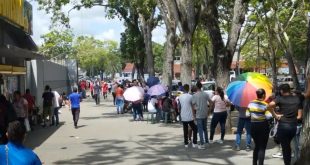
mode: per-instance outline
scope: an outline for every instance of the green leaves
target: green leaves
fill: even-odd
[[[42,36],[41,37],[44,41],[43,45],[39,48],[39,52],[48,57],[53,58],[61,59],[71,57],[73,56],[75,51],[73,47],[73,36],[74,38],[72,31],[68,30],[62,31],[52,30],[52,31]]]

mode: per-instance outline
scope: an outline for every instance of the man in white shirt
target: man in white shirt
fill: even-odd
[[[58,112],[60,108],[60,103],[59,105],[60,97],[61,97],[59,93],[56,91],[51,92],[54,94],[53,101],[53,113],[54,111],[52,119],[52,125],[58,126],[59,124],[59,112]]]
[[[181,114],[181,120],[183,124],[184,142],[185,147],[187,148],[188,146],[189,141],[188,136],[188,125],[190,126],[193,131],[193,140],[192,147],[195,148],[197,144],[197,127],[195,123],[194,122],[195,118],[192,106],[192,95],[189,94],[189,85],[187,84],[185,84],[183,88],[184,88],[184,94],[183,94],[179,97],[179,101],[181,109],[180,116]]]

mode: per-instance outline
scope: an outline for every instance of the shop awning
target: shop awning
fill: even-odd
[[[0,57],[13,58],[25,58],[23,59],[28,60],[37,59],[42,60],[46,59],[45,57],[35,52],[28,50],[24,49],[11,45],[0,45]]]

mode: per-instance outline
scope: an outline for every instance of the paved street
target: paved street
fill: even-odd
[[[37,127],[27,138],[26,145],[32,148],[39,156],[42,162],[47,165],[56,164],[63,164],[67,165],[74,164],[120,164],[133,165],[156,164],[160,165],[187,164],[199,164],[222,165],[232,164],[239,165],[247,165],[251,164],[252,156],[252,152],[241,151],[237,152],[232,150],[235,135],[226,135],[226,140],[224,144],[213,144],[205,150],[200,150],[191,148],[185,149],[182,140],[182,129],[180,124],[150,124],[145,121],[141,122],[133,122],[130,114],[121,115],[117,115],[111,101],[103,101],[100,106],[96,106],[92,100],[84,100],[82,104],[80,119],[78,129],[74,129],[71,114],[68,108],[62,108],[60,116],[61,124],[59,127],[51,127],[45,128]],[[267,148],[265,164],[270,165],[281,165],[283,160],[271,158],[272,153],[275,153],[275,149]],[[273,143],[270,139],[269,147],[273,148]],[[215,140],[219,138],[219,136],[215,136]]]

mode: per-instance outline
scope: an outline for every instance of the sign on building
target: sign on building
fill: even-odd
[[[30,3],[25,0],[0,0],[0,19],[3,19],[10,23],[19,27],[29,34],[32,34],[32,7]]]

